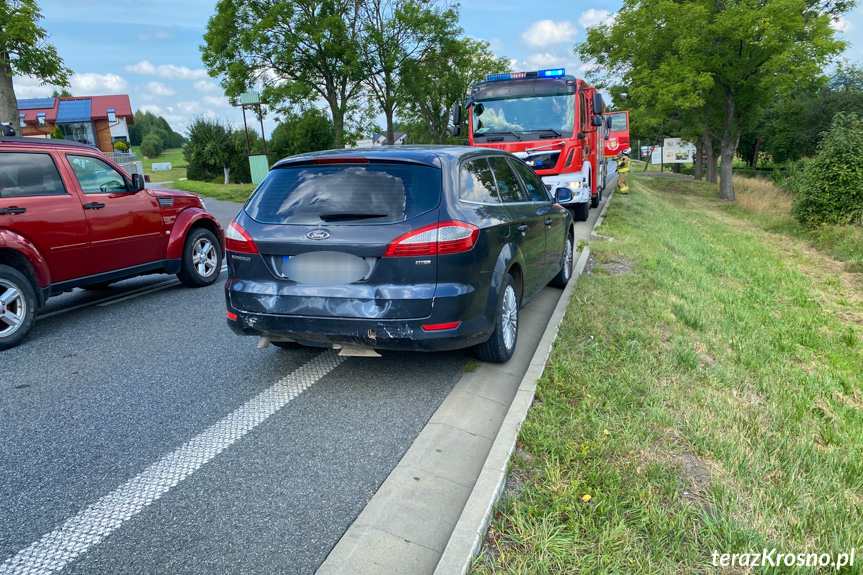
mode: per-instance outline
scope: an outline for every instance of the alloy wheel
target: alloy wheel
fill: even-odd
[[[15,333],[24,323],[27,312],[27,303],[23,293],[19,287],[10,281],[4,279],[0,279],[0,337],[8,337]]]

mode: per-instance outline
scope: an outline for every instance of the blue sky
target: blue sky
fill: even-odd
[[[182,133],[191,118],[199,114],[214,114],[237,124],[243,122],[240,113],[230,107],[216,80],[209,78],[203,68],[199,48],[208,18],[212,15],[217,0],[39,0],[44,17],[42,23],[67,65],[75,71],[71,90],[74,95],[129,93],[133,109],[145,109],[164,116],[175,129]],[[573,45],[584,38],[586,28],[620,8],[621,0],[541,0],[535,3],[524,0],[461,0],[461,24],[467,35],[489,41],[494,52],[512,59],[515,69],[530,70],[563,66],[571,73],[582,76],[582,65],[572,51]],[[863,42],[853,40],[863,33],[863,8],[861,4],[836,26],[845,30],[841,36],[852,42],[845,56],[855,62],[863,63]],[[15,78],[15,88],[19,98],[50,95],[52,87],[40,86],[37,81],[27,78]]]

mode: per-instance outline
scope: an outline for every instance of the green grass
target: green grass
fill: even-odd
[[[600,264],[618,256],[634,260],[633,273],[610,275],[599,266],[592,276],[581,276],[522,432],[511,476],[527,478],[521,491],[508,491],[500,501],[482,551],[470,573],[647,573],[651,574],[817,572],[799,569],[713,568],[712,553],[743,553],[776,547],[779,553],[846,553],[859,546],[863,512],[863,362],[860,339],[863,322],[863,283],[803,241],[767,231],[750,218],[730,213],[713,186],[700,182],[646,178],[634,175],[630,196],[617,196],[605,216],[603,230],[615,240],[593,244],[592,250]],[[840,573],[862,573],[859,552],[855,567]]]
[[[141,153],[140,146],[132,146],[131,151],[136,154],[143,163],[145,175],[150,175],[150,182],[160,182],[175,181],[186,177],[186,168],[187,164],[184,157],[182,148],[165,149],[157,158],[145,158]],[[152,164],[155,162],[159,163],[166,162],[171,162],[173,169],[168,171],[162,171],[152,172]]]
[[[182,190],[196,193],[206,197],[210,197],[216,199],[244,203],[254,190],[256,186],[253,184],[228,184],[228,185],[190,180],[185,180],[181,181],[174,181],[170,187],[174,189]]]

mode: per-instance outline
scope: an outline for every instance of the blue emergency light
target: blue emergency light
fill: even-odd
[[[561,77],[565,75],[565,68],[560,68],[558,69],[551,69],[538,71],[526,72],[507,73],[489,74],[487,77],[487,81],[498,81],[523,78],[532,77],[543,77],[548,78]]]

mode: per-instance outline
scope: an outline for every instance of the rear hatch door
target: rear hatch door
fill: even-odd
[[[313,164],[273,169],[237,220],[255,241],[260,258],[245,289],[231,292],[232,303],[239,309],[264,313],[318,317],[380,319],[424,318],[430,316],[437,279],[437,256],[384,257],[389,244],[398,237],[424,226],[437,224],[441,197],[441,170],[436,167],[406,163]]]

